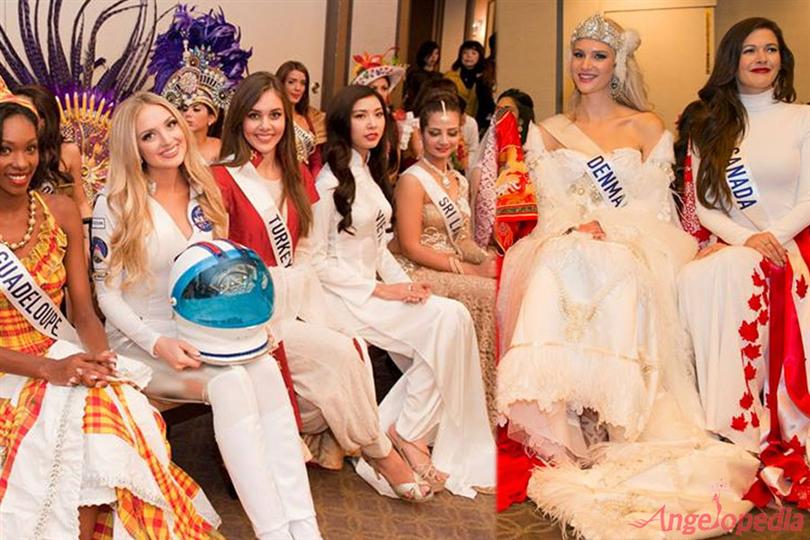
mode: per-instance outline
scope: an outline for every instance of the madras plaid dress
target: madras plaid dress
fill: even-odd
[[[66,526],[60,527],[60,515],[75,516],[79,506],[93,504],[101,507],[94,538],[179,539],[223,538],[216,530],[220,520],[197,484],[170,460],[170,451],[162,418],[139,392],[130,386],[114,384],[102,389],[79,387],[72,389],[78,399],[78,415],[67,425],[80,432],[67,435],[80,443],[71,455],[64,454],[66,463],[82,462],[79,475],[71,478],[73,464],[56,477],[73,481],[74,493],[66,494],[66,484],[53,483],[56,493],[41,498],[20,480],[29,480],[60,454],[60,449],[44,448],[40,441],[50,440],[39,433],[65,412],[52,405],[59,399],[45,399],[67,392],[66,387],[51,386],[43,380],[0,373],[0,537],[78,538],[78,522],[74,519],[64,520]],[[36,194],[44,216],[33,248],[21,261],[44,291],[59,305],[63,299],[66,274],[63,260],[67,244],[66,234],[59,228],[42,199]],[[40,333],[0,293],[0,347],[35,355],[45,355],[54,343],[51,338]],[[36,508],[30,515],[19,515],[20,508]],[[67,501],[73,508],[58,508]],[[103,457],[94,465],[93,456]]]

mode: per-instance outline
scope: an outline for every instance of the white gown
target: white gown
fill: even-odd
[[[801,284],[810,282],[810,273],[800,256],[793,237],[810,224],[810,106],[772,101],[772,91],[757,95],[739,95],[748,115],[748,125],[740,145],[760,194],[760,206],[763,222],[756,225],[734,205],[729,214],[697,205],[697,212],[702,224],[730,246],[686,266],[679,277],[680,307],[695,346],[697,375],[707,428],[756,453],[765,445],[770,426],[770,412],[760,394],[767,386],[769,327],[769,310],[761,254],[743,245],[751,235],[764,230],[771,232],[788,250],[794,274],[793,297],[801,327],[805,354],[810,351],[810,300]],[[787,441],[796,436],[801,444],[806,444],[810,430],[810,419],[798,409],[788,395],[783,378],[779,383],[778,408],[782,437]],[[695,155],[693,169],[697,171],[700,163]]]
[[[696,243],[678,227],[669,189],[672,159],[672,136],[666,132],[644,162],[637,149],[620,148],[606,154],[624,187],[627,205],[619,209],[606,205],[585,171],[589,155],[567,148],[549,152],[540,146],[532,176],[538,195],[539,222],[534,232],[507,251],[498,302],[503,354],[499,367],[497,400],[500,414],[509,421],[510,435],[552,465],[534,470],[527,492],[542,510],[574,527],[579,535],[590,539],[692,537],[687,531],[664,532],[656,518],[640,528],[631,523],[648,520],[664,505],[666,514],[715,513],[714,495],[727,513],[746,513],[751,504],[740,500],[756,474],[758,461],[736,446],[715,442],[700,428],[700,411],[685,335],[678,320],[675,285],[676,271],[696,253]],[[608,236],[603,242],[568,228],[597,219]],[[703,537],[723,533],[718,527],[694,533]],[[592,446],[605,437],[599,431],[606,431],[611,442]],[[598,428],[592,422],[594,412],[602,423]]]
[[[405,372],[380,405],[380,419],[383,430],[395,422],[398,433],[410,441],[426,436],[433,439],[433,462],[437,469],[448,474],[447,489],[453,493],[470,497],[476,496],[473,487],[493,487],[495,483],[495,446],[488,420],[474,326],[469,312],[459,302],[433,295],[423,304],[407,304],[403,302],[383,300],[372,295],[378,276],[385,283],[410,282],[409,278],[386,247],[386,235],[376,228],[387,229],[391,218],[391,207],[358,153],[353,152],[350,167],[356,183],[356,195],[352,206],[353,234],[338,233],[337,226],[340,216],[335,208],[333,194],[338,182],[328,165],[321,170],[316,183],[320,199],[314,206],[314,223],[311,235],[311,260],[325,289],[330,312],[350,332],[391,353]]]

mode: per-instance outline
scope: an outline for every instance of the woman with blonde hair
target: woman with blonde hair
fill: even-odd
[[[143,361],[155,372],[145,392],[160,398],[179,401],[209,403],[213,411],[214,432],[222,457],[258,539],[320,539],[294,416],[278,366],[272,357],[265,356],[241,366],[201,365],[199,350],[179,337],[168,296],[169,272],[174,258],[194,243],[227,236],[227,218],[219,192],[210,171],[198,155],[195,141],[179,112],[160,96],[139,92],[119,105],[113,117],[111,136],[111,168],[106,192],[99,198],[94,213],[93,257],[96,264],[95,278],[100,306],[107,319],[107,332],[111,343],[117,350]]]
[[[540,122],[542,142],[531,176],[538,195],[538,222],[534,231],[506,252],[497,306],[502,355],[498,368],[497,408],[507,422],[500,437],[523,445],[539,462],[528,483],[528,495],[547,513],[574,526],[578,534],[589,538],[664,537],[668,522],[650,517],[663,506],[671,514],[715,514],[718,504],[737,516],[752,506],[742,498],[756,471],[757,461],[740,448],[714,440],[704,431],[686,335],[678,317],[675,280],[678,270],[697,252],[695,243],[679,226],[669,187],[672,179],[672,138],[656,115],[648,111],[641,77],[632,55],[640,42],[638,35],[597,14],[582,22],[571,37],[570,72],[576,87],[575,103],[567,115],[558,115]],[[725,533],[717,521],[698,530],[681,532],[702,537]],[[519,489],[512,484],[510,491],[517,500]],[[514,478],[498,483],[506,487]]]

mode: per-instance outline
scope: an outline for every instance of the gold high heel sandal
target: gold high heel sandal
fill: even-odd
[[[430,454],[412,443],[408,443],[411,448],[428,457],[428,463],[417,464],[411,461],[404,449],[404,444],[408,442],[401,438],[392,423],[387,432],[387,435],[398,452],[418,476],[429,484],[433,493],[438,493],[444,490],[448,475],[437,469],[432,462]]]
[[[414,482],[406,482],[398,484],[393,484],[381,471],[377,463],[377,459],[365,457],[365,460],[373,469],[378,479],[382,478],[387,482],[398,498],[411,503],[420,503],[430,500],[433,496],[433,492],[429,489],[427,493],[423,493],[423,487],[431,487],[428,483],[422,482],[419,476],[414,472]],[[395,448],[391,452],[398,452]]]

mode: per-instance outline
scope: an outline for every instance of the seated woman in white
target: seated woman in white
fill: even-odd
[[[456,301],[430,295],[430,287],[424,283],[412,283],[386,247],[392,211],[390,203],[391,189],[386,176],[386,160],[381,140],[385,122],[385,104],[371,88],[354,85],[343,89],[333,98],[327,117],[326,165],[315,182],[320,199],[315,205],[312,238],[312,262],[326,291],[331,313],[365,340],[390,352],[402,367],[408,368],[380,406],[381,421],[411,467],[437,490],[445,487],[453,493],[473,497],[473,487],[492,488],[495,482],[495,444],[488,424],[475,331],[469,311]]]
[[[810,300],[807,295],[810,270],[810,106],[794,103],[793,58],[778,26],[768,19],[750,18],[735,24],[721,40],[713,73],[699,94],[701,101],[691,135],[694,153],[692,163],[699,221],[720,240],[707,248],[683,270],[679,282],[681,311],[694,343],[698,380],[707,428],[753,452],[761,452],[766,467],[787,453],[793,454],[792,445],[806,446],[810,430],[810,396],[807,391],[807,360],[810,350]],[[761,394],[776,397],[768,402]],[[794,488],[802,489],[794,476]],[[780,487],[785,496],[791,488]]]
[[[221,164],[212,167],[229,219],[229,238],[255,251],[275,274],[289,276],[289,281],[297,284],[295,313],[279,328],[301,414],[301,429],[317,463],[324,468],[342,468],[344,454],[363,455],[389,482],[399,496],[409,501],[420,501],[429,496],[429,487],[414,481],[414,473],[397,452],[380,426],[371,363],[363,342],[338,331],[342,321],[330,318],[320,284],[304,256],[312,223],[311,201],[317,200],[314,182],[307,168],[296,160],[292,108],[278,79],[268,72],[255,72],[242,82],[233,97],[224,126],[223,147],[226,153]]]
[[[216,183],[197,153],[195,143],[179,112],[160,96],[140,92],[118,105],[112,120],[111,167],[106,193],[98,200],[94,212],[94,256],[99,304],[107,319],[107,331],[111,344],[123,353],[146,362],[155,372],[146,394],[172,400],[209,403],[213,411],[214,432],[223,460],[258,539],[320,539],[298,434],[289,398],[276,362],[269,354],[243,366],[202,365],[196,347],[179,339],[168,296],[169,272],[176,256],[193,243],[227,235],[227,219]]]
[[[615,22],[597,15],[583,22],[572,36],[570,69],[576,89],[570,116],[558,115],[541,122],[543,148],[532,176],[538,195],[539,222],[532,234],[515,244],[506,254],[498,300],[503,355],[498,367],[498,408],[509,424],[509,434],[550,466],[534,469],[527,493],[545,511],[575,527],[586,538],[660,537],[668,521],[651,521],[641,533],[632,523],[651,517],[664,504],[668,513],[715,513],[715,495],[727,513],[744,514],[751,504],[741,500],[756,471],[756,460],[737,447],[711,440],[700,427],[700,407],[689,360],[686,335],[678,320],[675,290],[676,271],[696,253],[695,241],[679,228],[669,188],[672,175],[672,138],[649,108],[633,53],[639,42],[636,32],[622,30]],[[724,533],[719,524],[696,532],[704,537]]]

